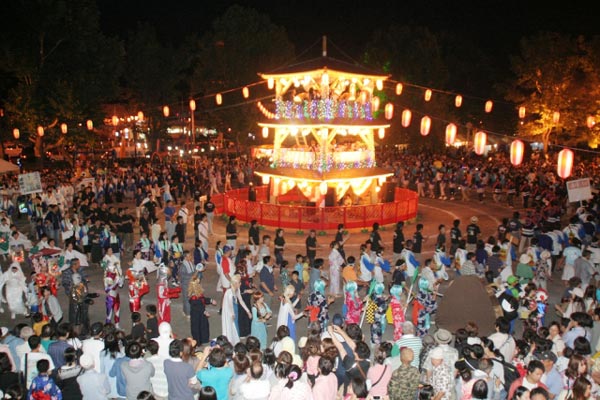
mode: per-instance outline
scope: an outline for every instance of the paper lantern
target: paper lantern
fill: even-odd
[[[219,92],[217,95],[216,93],[215,100],[217,105],[221,105],[222,103],[222,96]]]
[[[485,132],[480,131],[475,134],[474,139],[474,150],[477,155],[481,155],[485,152],[485,148],[487,143],[487,136]]]
[[[394,106],[392,103],[388,103],[385,107],[385,118],[389,120],[391,120],[393,117],[394,110]]]
[[[376,80],[376,86],[377,90],[381,91],[383,88],[383,81],[381,79],[377,79],[379,80]]]
[[[13,135],[14,139],[19,139],[20,135],[20,133],[19,129],[15,128],[14,130],[13,128]]]
[[[457,132],[457,127],[455,124],[451,123],[447,125],[446,130],[446,143],[451,146],[455,143],[456,136]]]
[[[396,86],[396,91],[395,89],[396,95],[401,95],[403,90],[403,85],[402,83],[398,83]]]
[[[247,99],[248,97],[249,99],[249,89],[248,87],[244,87],[242,90],[243,97]]]
[[[595,126],[595,118],[592,116],[588,116],[586,120],[586,123],[587,127],[591,129],[592,128]]]
[[[263,127],[262,130],[262,135],[264,139],[268,138],[269,131],[268,127]]]
[[[68,130],[68,127],[66,123],[61,123],[60,128],[62,134],[67,134]]]
[[[427,116],[425,116],[421,118],[420,131],[421,135],[426,136],[430,133],[431,122],[431,118]]]
[[[380,104],[380,100],[378,96],[374,96],[372,99],[371,104],[372,102],[372,110],[375,111],[373,112],[378,111]]]
[[[118,116],[114,115],[113,114],[111,121],[113,126],[118,126],[119,122],[119,120]]]
[[[411,122],[412,113],[411,112],[409,109],[405,109],[402,113],[401,123],[404,128],[405,126],[405,128],[409,126]]]
[[[44,135],[44,128],[42,126],[38,126],[37,128],[37,132],[38,136],[43,137]]]
[[[510,150],[510,161],[514,166],[518,166],[522,163],[524,152],[524,143],[520,140],[515,140],[511,143]]]
[[[328,187],[326,182],[321,182],[319,186],[320,193],[323,195],[326,195],[328,190]]]
[[[485,111],[486,113],[490,113],[492,110],[493,106],[493,102],[491,100],[487,100],[485,104]]]
[[[385,135],[385,129],[383,128],[379,128],[378,133],[379,140],[380,139],[384,139]]]
[[[554,124],[558,124],[560,120],[560,112],[556,111],[553,113],[552,120]]]
[[[164,106],[163,109],[163,113],[164,117],[169,117],[170,113],[170,109],[169,106]]]
[[[268,185],[270,181],[270,177],[266,175],[262,176],[262,182],[264,185]]]
[[[270,77],[272,78],[268,78],[268,82],[267,80],[268,85],[268,89],[273,89],[274,87],[274,78]]]
[[[526,108],[524,106],[520,106],[518,112],[519,118],[521,119],[525,118],[526,112]]]
[[[426,102],[427,102],[431,100],[432,94],[432,90],[428,89],[425,91],[424,98]]]
[[[89,131],[92,131],[94,127],[93,125],[93,121],[91,120],[87,120],[86,122],[86,126]]]
[[[191,99],[189,102],[189,107],[191,111],[195,111],[196,109],[196,103],[194,99]]]
[[[140,110],[137,114],[138,120],[143,121],[144,119],[144,113],[141,111]]]
[[[559,152],[558,156],[557,167],[557,172],[558,176],[564,179],[568,178],[571,175],[574,157],[574,153],[569,149],[564,149]]]
[[[455,107],[460,108],[462,106],[463,98],[461,95],[456,95],[455,100]]]

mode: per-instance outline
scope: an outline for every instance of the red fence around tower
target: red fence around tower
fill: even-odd
[[[418,194],[406,189],[396,188],[393,202],[363,205],[327,207],[322,208],[311,206],[272,204],[268,202],[268,186],[256,187],[256,201],[248,201],[248,188],[233,190],[212,197],[218,212],[236,216],[238,220],[249,222],[256,219],[260,225],[301,230],[336,230],[339,223],[343,223],[346,229],[371,227],[376,221],[381,225],[393,224],[397,222],[415,218],[417,214],[418,202]]]

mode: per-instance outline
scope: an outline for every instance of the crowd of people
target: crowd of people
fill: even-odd
[[[487,196],[522,210],[511,212],[493,232],[483,233],[476,216],[463,228],[460,220],[439,223],[433,256],[428,257],[422,223],[405,235],[403,222],[396,224],[391,243],[385,243],[378,223],[355,255],[344,246],[351,236],[341,223],[325,254],[316,231],[308,232],[303,252],[290,255],[283,230],[277,229],[271,238],[252,220],[243,244],[235,216],[228,216],[223,244],[214,234],[216,207],[210,196],[249,182],[253,162],[241,159],[209,163],[196,175],[191,166],[150,164],[114,173],[86,170],[96,181],[80,187],[66,179],[67,172],[44,177],[45,192],[23,197],[10,194],[15,182],[6,181],[0,218],[8,267],[0,279],[0,291],[12,320],[25,315],[30,320],[0,330],[0,389],[4,398],[53,399],[305,399],[309,400],[362,399],[454,400],[489,399],[596,399],[600,393],[600,364],[594,361],[600,346],[600,286],[596,282],[600,260],[598,232],[600,198],[595,197],[568,214],[564,182],[556,178],[540,158],[518,173],[499,157],[492,163],[444,157],[383,154],[384,163],[394,168],[398,184],[441,199],[467,199],[473,187],[483,202]],[[499,309],[493,334],[484,334],[475,320],[452,332],[434,323],[441,296],[441,287],[471,276],[495,292]],[[180,303],[191,332],[172,332],[171,302]],[[549,282],[559,276],[565,285],[558,304],[550,304]],[[88,272],[101,268],[103,295],[89,290]],[[89,307],[104,300],[106,319],[90,322]],[[131,322],[120,321],[122,292],[127,292]],[[212,308],[220,313],[221,331],[210,330]],[[217,286],[220,298],[208,298],[203,288]],[[156,295],[156,305],[142,301],[152,290]],[[330,312],[332,302],[343,302],[341,312]]]

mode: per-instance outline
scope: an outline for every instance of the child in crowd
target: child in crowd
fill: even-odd
[[[50,368],[50,362],[46,359],[42,359],[37,362],[36,366],[38,371],[38,376],[34,378],[29,388],[27,399],[37,399],[60,400],[62,399],[62,393],[60,388],[56,384],[53,379],[49,376],[48,372]]]
[[[138,312],[134,312],[131,314],[132,326],[131,334],[133,338],[133,339],[137,339],[141,338],[145,336],[146,329],[141,321],[141,314]]]
[[[146,327],[146,336],[148,340],[158,337],[159,333],[158,332],[158,327],[157,310],[156,305],[152,304],[148,304],[146,307],[146,314],[147,318]]]
[[[302,282],[304,282],[302,274],[303,270],[303,257],[301,254],[297,254],[296,257],[296,263],[294,267],[294,271],[298,272],[299,280]]]
[[[294,287],[295,291],[295,295],[292,299],[292,303],[295,303],[295,310],[302,310],[301,300],[305,286],[303,282],[299,278],[300,275],[298,271],[294,270],[292,273],[290,284]]]

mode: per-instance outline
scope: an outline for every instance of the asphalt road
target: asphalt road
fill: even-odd
[[[460,219],[463,231],[472,216],[477,216],[484,240],[490,235],[495,235],[496,229],[503,217],[511,217],[513,210],[500,204],[494,204],[489,197],[484,203],[473,201],[445,201],[433,199],[420,199],[417,219],[406,224],[404,229],[405,237],[410,238],[414,232],[416,223],[424,223],[424,236],[428,238],[424,245],[422,258],[425,259],[433,254],[439,224],[445,224],[449,228],[455,218]],[[104,294],[102,283],[102,269],[97,266],[91,266],[86,270],[90,280],[89,290],[100,295],[90,307],[90,318],[92,322],[105,320]],[[190,336],[190,326],[182,311],[182,298],[172,300],[172,324],[174,333],[180,337]],[[295,231],[285,231],[286,244],[285,257],[290,263],[290,267],[294,265],[296,253],[305,253],[305,236],[297,235]],[[203,285],[207,296],[215,298],[220,302],[221,294],[216,291],[217,276],[214,262],[210,262],[205,273]],[[344,247],[347,255],[353,255],[358,258],[360,244],[368,239],[368,233],[355,230],[350,232],[350,237]],[[120,289],[121,301],[121,327],[128,332],[131,327],[130,312],[128,306],[128,294],[126,285]],[[211,314],[209,319],[211,338],[221,334],[221,318],[218,312],[218,306],[209,306],[208,310]],[[329,252],[329,244],[333,239],[336,232],[329,232],[324,236],[318,236],[318,256],[327,259]],[[220,218],[215,218],[215,234],[210,238],[209,249],[213,249],[217,240],[225,241],[225,222]],[[394,225],[382,227],[381,236],[388,250],[386,254],[390,259]],[[562,284],[557,276],[549,284],[551,303],[555,304],[562,291]],[[148,275],[150,293],[143,297],[143,304],[156,303],[155,275]],[[12,327],[18,322],[31,322],[20,315],[14,320],[10,320],[10,313],[0,314],[0,326]],[[247,243],[247,228],[239,221],[238,228],[238,245]],[[189,224],[184,249],[192,249],[194,240],[193,224]],[[297,337],[305,336],[307,323],[305,318],[297,321]],[[330,307],[330,316],[341,311],[343,300],[338,298]],[[63,291],[59,290],[58,297],[67,318],[68,300]],[[384,340],[391,340],[393,329],[388,328],[384,334]],[[264,232],[274,237],[274,228],[265,228]],[[363,330],[369,339],[369,324],[364,324]],[[269,328],[269,341],[274,334],[276,326]],[[126,261],[131,257],[130,253],[122,264],[125,269]],[[440,292],[444,292],[447,285],[442,285]],[[4,271],[9,263],[2,262]],[[274,320],[278,309],[277,305],[274,310]],[[193,204],[189,201],[188,208],[193,209]],[[212,250],[209,255],[212,261],[214,254]],[[550,319],[555,319],[554,313],[550,313]],[[279,282],[278,272],[275,281]],[[29,272],[25,269],[26,277]]]

